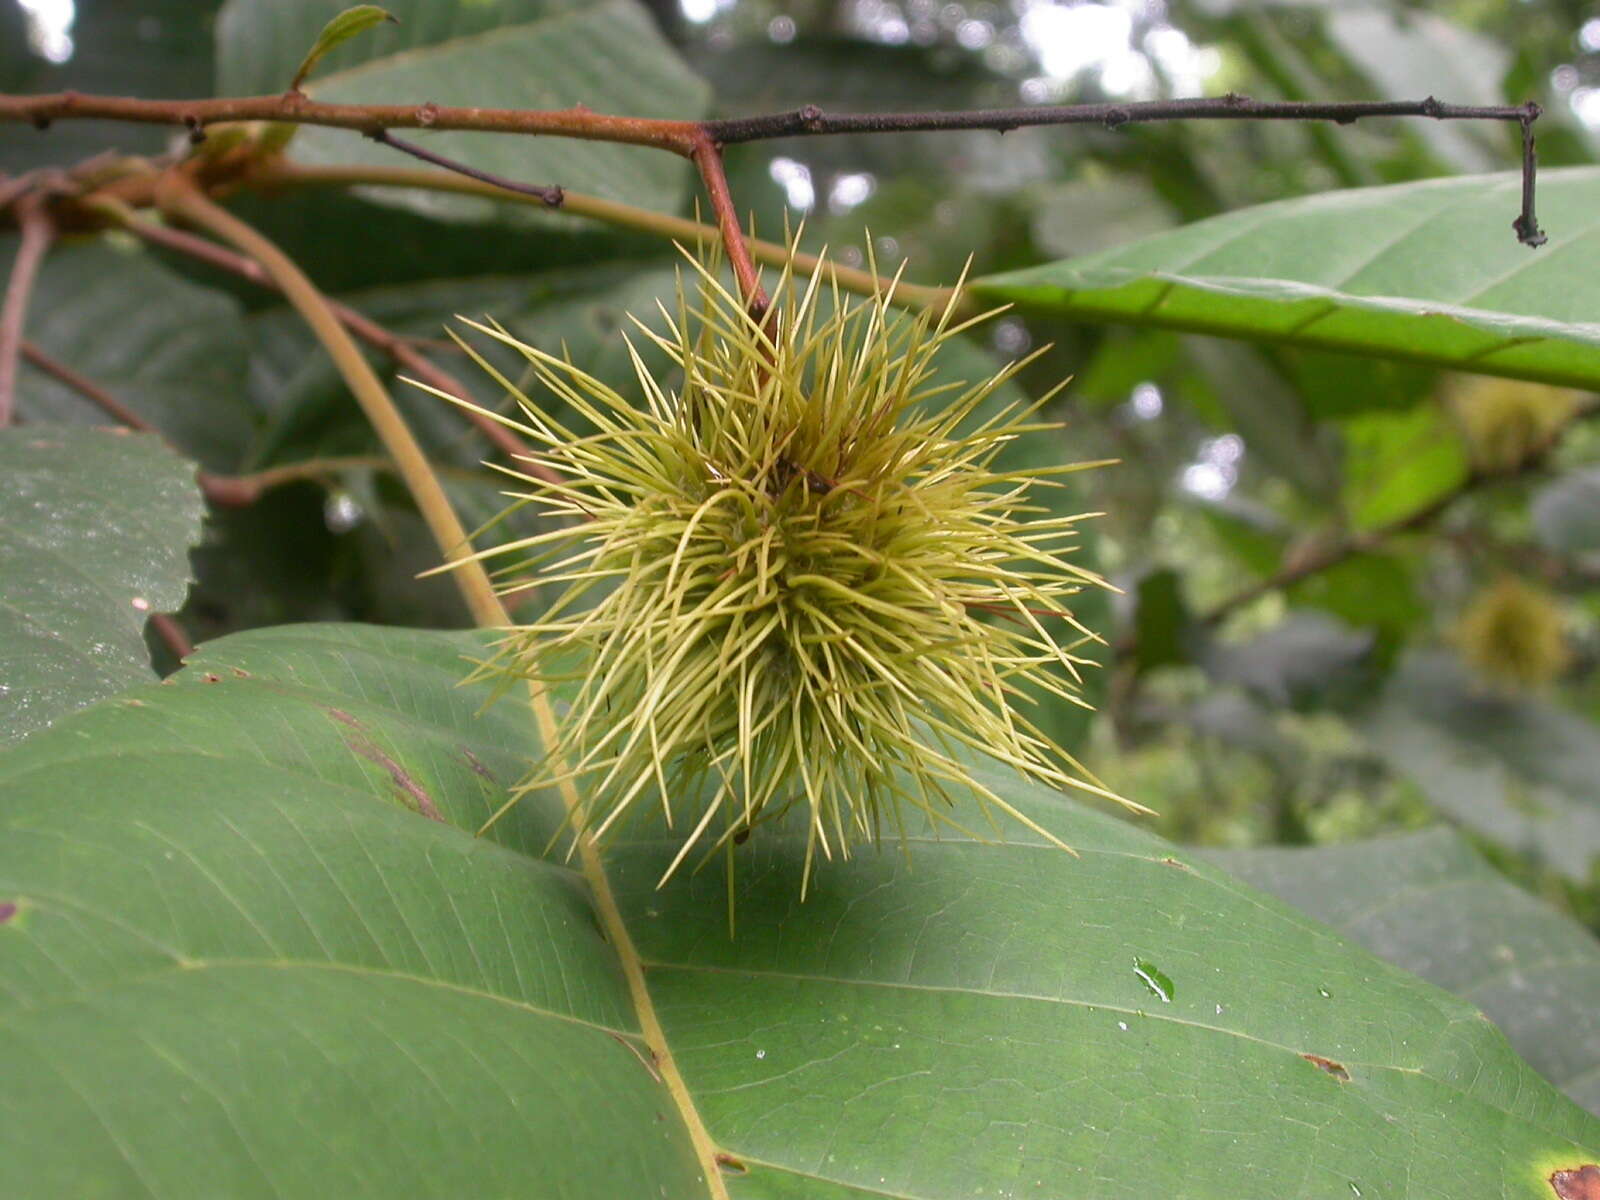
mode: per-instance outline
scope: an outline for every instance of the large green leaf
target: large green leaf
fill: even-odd
[[[635,0],[610,0],[583,6],[557,1],[478,4],[444,0],[415,0],[387,6],[400,18],[334,50],[303,90],[320,100],[350,103],[405,103],[536,109],[566,108],[580,104],[604,113],[689,118],[702,116],[709,101],[708,88],[691,73]],[[560,138],[427,132],[417,135],[434,151],[525,182],[548,183],[662,209],[676,208],[686,196],[690,175],[685,163],[658,150]],[[329,15],[329,6],[309,0],[230,0],[217,22],[220,93],[283,91]],[[349,131],[305,129],[292,143],[295,156],[311,163],[397,165],[406,159]],[[373,190],[372,198],[443,218],[481,220],[501,214],[492,201],[411,191]],[[528,219],[530,210],[518,209],[514,219]]]
[[[5,1194],[471,1195],[528,1192],[555,1197],[705,1195],[679,1114],[638,1041],[639,1018],[574,868],[539,856],[559,818],[553,797],[531,796],[485,841],[465,834],[497,804],[534,749],[529,715],[512,699],[477,717],[482,690],[453,686],[483,636],[303,625],[218,641],[175,681],[104,702],[0,757],[0,939],[0,1090],[5,1112],[0,1188]],[[1600,1125],[1540,1079],[1469,1005],[1367,956],[1319,926],[1130,826],[989,770],[981,774],[1081,851],[1077,859],[1012,826],[984,844],[954,836],[825,866],[799,901],[802,837],[767,828],[740,851],[738,939],[729,940],[719,869],[655,888],[670,846],[644,836],[613,846],[608,871],[666,1039],[739,1197],[1152,1196],[1542,1197],[1549,1173],[1600,1159]]]
[[[1592,388],[1600,383],[1600,167],[1548,171],[1540,177],[1539,212],[1550,242],[1536,251],[1517,244],[1509,228],[1520,203],[1518,176],[1502,174],[1336,192],[1233,212],[1099,254],[975,280],[971,287],[982,300],[1008,300],[1086,320],[1165,326],[1226,336],[1343,351]]]
[[[1589,1111],[1600,1113],[1600,1009],[1593,1000],[1600,992],[1600,945],[1589,931],[1505,880],[1454,830],[1438,829],[1346,845],[1299,849],[1275,847],[1208,853],[1209,857],[1244,879],[1322,920],[1379,955],[1477,1004],[1506,1032],[1515,1049]]]
[[[150,612],[172,612],[182,605],[190,577],[186,548],[198,541],[202,508],[192,468],[154,438],[78,427],[37,425],[0,431],[0,647],[0,746],[26,736],[84,705],[153,678],[142,631]]]

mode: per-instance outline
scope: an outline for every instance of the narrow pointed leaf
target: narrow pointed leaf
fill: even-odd
[[[333,18],[325,25],[295,73],[288,90],[297,91],[313,69],[328,53],[350,39],[385,22],[398,23],[398,18],[378,5],[362,4],[345,10]]]

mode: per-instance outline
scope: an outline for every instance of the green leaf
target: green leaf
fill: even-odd
[[[154,678],[142,632],[149,614],[175,611],[182,605],[190,577],[187,548],[199,540],[202,505],[191,467],[153,437],[65,426],[32,425],[0,432],[0,624],[0,746],[21,739],[82,706]]]
[[[96,382],[206,468],[227,473],[239,469],[252,439],[255,416],[246,394],[248,344],[238,305],[226,295],[191,283],[168,271],[151,252],[120,237],[62,244],[44,261],[29,310],[27,333],[47,354]],[[24,367],[19,409],[28,420],[106,425],[113,419],[78,393],[31,366]],[[0,272],[15,243],[15,239],[0,239]]]
[[[616,944],[602,939],[584,883],[562,857],[539,858],[559,818],[554,797],[533,795],[483,840],[468,836],[534,754],[529,714],[511,699],[476,717],[484,692],[454,685],[485,636],[303,625],[215,642],[176,681],[103,703],[0,757],[2,910],[0,1088],[8,1114],[0,1187],[5,1194],[484,1195],[537,1188],[548,1197],[706,1195],[676,1109],[643,1051]],[[1290,1194],[1549,1198],[1549,1173],[1600,1159],[1600,1125],[1539,1078],[1472,1009],[1133,827],[992,770],[982,777],[1081,851],[1077,859],[1012,826],[982,844],[957,836],[825,865],[800,903],[802,833],[766,827],[740,851],[738,940],[728,939],[718,868],[655,889],[670,849],[644,829],[609,852],[609,877],[669,1048],[716,1146],[739,1163],[727,1177],[735,1195],[929,1198],[1009,1191],[1045,1196],[1274,1198]],[[1139,973],[1169,982],[1163,1002]]]
[[[1133,624],[1135,660],[1141,670],[1188,662],[1190,657],[1188,643],[1193,632],[1193,618],[1182,593],[1181,581],[1175,571],[1163,568],[1149,572],[1140,579],[1133,591]]]
[[[1593,999],[1600,991],[1600,945],[1589,931],[1512,884],[1490,866],[1460,834],[1442,827],[1421,832],[1344,845],[1306,849],[1266,848],[1206,853],[1208,857],[1238,876],[1323,921],[1376,954],[1476,1004],[1505,1031],[1513,1046],[1549,1079],[1592,1112],[1600,1113],[1600,1011]]]
[[[344,42],[385,22],[398,23],[398,18],[377,5],[365,4],[348,8],[330,20],[323,28],[298,68],[289,86],[289,92],[298,91],[303,82],[321,59]]]
[[[305,90],[318,100],[347,103],[405,103],[560,110],[581,104],[600,112],[694,119],[704,114],[709,90],[688,69],[635,0],[608,0],[588,6],[515,0],[502,4],[465,4],[452,0],[414,0],[390,5],[401,22],[333,50],[324,73]],[[687,198],[691,170],[681,160],[660,150],[571,139],[425,131],[414,136],[431,150],[487,171],[530,183],[548,183],[669,211]],[[327,8],[310,0],[231,0],[218,21],[219,88],[222,95],[279,89]],[[484,199],[393,189],[362,189],[363,196],[441,219],[482,221],[498,217],[522,223],[558,220],[518,206],[501,206]],[[307,128],[295,139],[295,157],[311,163],[402,165],[410,160],[351,131]]]
[[[1551,240],[1539,251],[1516,244],[1509,227],[1519,208],[1519,178],[1511,174],[1437,180],[1331,193],[1232,212],[1101,254],[975,280],[971,286],[982,301],[1008,300],[1081,319],[1154,326],[1355,353],[1588,388],[1600,387],[1600,325],[1593,319],[1600,296],[1600,167],[1546,171],[1539,179],[1539,217]]]
[[[1500,844],[1529,855],[1581,883],[1593,878],[1600,852],[1600,804],[1596,803],[1594,781],[1600,777],[1600,728],[1580,716],[1531,695],[1510,692],[1471,677],[1452,655],[1421,652],[1406,656],[1361,724],[1373,745],[1395,770],[1411,778],[1439,810]]]
[[[1351,521],[1359,530],[1370,530],[1409,518],[1462,486],[1470,475],[1466,449],[1460,434],[1437,406],[1423,405],[1404,412],[1366,411],[1340,422],[1346,444],[1344,501]]]

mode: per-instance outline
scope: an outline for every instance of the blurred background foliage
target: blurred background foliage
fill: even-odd
[[[1156,826],[1177,839],[1215,847],[1324,844],[1448,823],[1472,839],[1504,873],[1600,929],[1600,446],[1592,397],[1519,383],[1444,376],[1424,367],[1009,313],[990,323],[952,371],[1054,343],[1024,378],[1031,391],[1074,376],[1052,412],[1066,427],[1028,454],[1121,462],[1083,476],[1072,505],[1099,512],[1083,551],[1122,591],[1090,618],[1106,635],[1093,720],[1049,714],[1108,783],[1160,811]],[[1319,3],[1314,0],[650,0],[650,18],[709,89],[711,113],[742,115],[814,103],[831,110],[924,109],[1244,93],[1260,99],[1442,98],[1464,103],[1541,102],[1541,163],[1591,163],[1600,131],[1600,5],[1569,0]],[[804,219],[805,244],[928,283],[1071,258],[1251,204],[1337,189],[1513,167],[1515,128],[1394,120],[1347,127],[1223,123],[786,140],[730,149],[732,191],[766,237]],[[106,238],[64,243],[39,283],[37,341],[138,405],[191,455],[216,471],[248,471],[325,456],[375,454],[375,440],[297,321],[271,296]],[[524,339],[556,345],[602,376],[626,377],[620,329],[670,287],[674,251],[665,242],[570,219],[485,209],[468,214],[310,191],[238,195],[230,201],[293,252],[323,286],[462,370],[439,330],[451,313],[493,314]],[[264,623],[334,619],[445,626],[467,623],[449,583],[414,579],[433,551],[402,490],[384,473],[346,470],[272,491],[250,508],[213,512],[183,624],[197,640]],[[0,0],[0,89],[203,96],[218,87],[211,0]],[[485,451],[453,414],[403,388],[398,392],[472,524],[498,511],[498,484],[475,468]],[[48,132],[0,129],[0,171],[73,161],[109,147],[152,154],[167,144],[157,129],[67,122]],[[101,419],[71,393],[32,376],[22,414],[33,419]],[[691,212],[688,177],[628,202]],[[1349,541],[1410,512],[1422,517],[1391,536]]]

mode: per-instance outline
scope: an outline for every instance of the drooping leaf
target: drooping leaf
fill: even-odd
[[[0,1191],[467,1195],[537,1188],[551,1197],[706,1195],[677,1112],[643,1046],[615,944],[601,939],[585,888],[571,865],[538,857],[560,817],[554,797],[531,796],[483,841],[468,836],[537,752],[527,711],[511,699],[477,717],[480,692],[453,686],[484,637],[304,625],[215,642],[171,685],[111,699],[0,758],[3,983],[0,1088],[8,1109]],[[740,851],[738,939],[729,941],[719,869],[655,889],[670,846],[644,831],[612,848],[607,871],[665,1038],[738,1196],[949,1197],[1006,1191],[1060,1197],[1353,1195],[1548,1198],[1550,1172],[1600,1160],[1600,1125],[1538,1078],[1473,1010],[1139,830],[990,770],[983,777],[1081,850],[1077,860],[1014,827],[983,843],[952,836],[819,869],[808,901],[797,896],[804,831],[763,831]]]
[[[1114,250],[976,280],[971,288],[983,301],[1006,300],[1086,320],[1157,326],[1347,352],[1590,388],[1600,386],[1600,323],[1596,323],[1594,281],[1600,278],[1600,167],[1545,171],[1539,183],[1539,217],[1551,240],[1538,251],[1517,244],[1509,228],[1519,205],[1519,177],[1509,174],[1437,180],[1329,193],[1232,212]]]
[[[1300,849],[1272,847],[1206,853],[1208,857],[1236,875],[1323,921],[1382,957],[1480,1006],[1505,1032],[1519,1053],[1588,1110],[1600,1114],[1600,1007],[1593,1002],[1600,989],[1600,945],[1587,929],[1505,880],[1455,831],[1436,827],[1422,832],[1335,846]]]
[[[89,703],[154,678],[142,631],[150,613],[172,612],[182,605],[190,577],[186,550],[199,539],[202,506],[192,467],[152,437],[70,426],[32,425],[0,431],[0,648],[0,746],[21,739]]]
[[[1591,879],[1600,855],[1600,800],[1596,799],[1595,780],[1600,777],[1600,726],[1548,701],[1468,674],[1452,655],[1419,652],[1405,657],[1362,722],[1366,735],[1394,769],[1411,778],[1435,806],[1473,830],[1551,866],[1579,882]]]
[[[343,43],[383,23],[398,23],[398,18],[378,5],[363,4],[346,9],[328,21],[302,61],[289,85],[289,91],[298,91],[311,72],[326,55]]]
[[[506,5],[463,4],[453,0],[413,0],[388,6],[401,23],[382,26],[333,50],[306,92],[318,100],[351,103],[406,103],[528,109],[563,109],[582,104],[598,112],[693,119],[705,113],[709,90],[686,67],[641,6],[630,0],[578,6],[559,0],[514,0]],[[438,153],[523,182],[552,184],[660,209],[675,210],[686,196],[691,172],[682,160],[658,150],[576,139],[425,131],[408,133]],[[327,7],[312,0],[230,0],[218,21],[219,91],[223,95],[279,90],[324,19]],[[406,190],[368,189],[367,198],[443,219],[483,221],[495,216],[519,222],[541,218],[525,208],[499,208],[490,200]],[[411,165],[410,160],[351,131],[304,128],[294,141],[294,157],[313,163]]]

